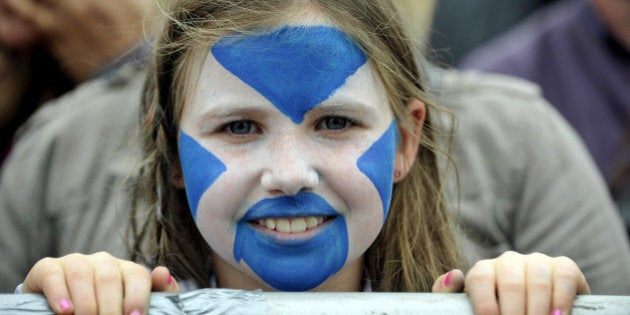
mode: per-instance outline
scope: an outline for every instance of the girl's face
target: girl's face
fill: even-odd
[[[291,291],[303,291],[317,288],[347,268],[361,268],[362,256],[375,239],[384,223],[390,203],[396,154],[397,128],[382,84],[359,48],[337,29],[325,26],[288,26],[270,34],[236,38],[226,37],[216,43],[206,57],[193,97],[183,110],[179,143],[180,159],[190,208],[199,230],[214,252],[214,259],[246,282],[260,287]],[[218,281],[224,277],[219,270]]]

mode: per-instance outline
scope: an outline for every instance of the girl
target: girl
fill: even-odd
[[[186,286],[296,291],[370,291],[468,292],[476,314],[569,313],[575,295],[590,292],[581,272],[570,259],[507,253],[496,259],[478,262],[465,276],[461,273],[450,220],[442,198],[430,113],[441,109],[426,98],[409,41],[405,39],[396,11],[390,1],[269,0],[265,1],[185,0],[172,1],[165,29],[157,45],[155,64],[147,83],[144,104],[144,163],[136,192],[132,228],[137,256],[146,265],[157,266],[149,276],[143,266],[102,253],[86,256],[75,254],[56,259],[43,259],[33,267],[22,287],[23,292],[44,292],[53,310],[59,313],[109,311],[139,314],[146,311],[150,291],[177,291],[183,282]]]

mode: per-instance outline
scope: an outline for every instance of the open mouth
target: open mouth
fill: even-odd
[[[308,216],[304,217],[280,218],[267,218],[249,221],[252,224],[258,225],[265,229],[275,231],[281,233],[302,233],[316,228],[324,224],[332,218],[331,216]]]

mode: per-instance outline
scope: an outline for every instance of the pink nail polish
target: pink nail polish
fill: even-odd
[[[452,272],[448,272],[445,277],[444,280],[444,286],[449,286],[451,282],[451,278]],[[556,315],[555,313],[554,315]]]
[[[70,303],[67,299],[64,299],[59,302],[60,309],[61,308],[63,310],[69,310],[71,308],[71,304]]]
[[[167,283],[169,286],[172,285],[173,281],[173,279],[171,275],[169,273],[169,276],[167,280]]]
[[[562,315],[562,311],[560,310],[554,310],[552,313],[552,315]]]
[[[140,311],[134,310],[136,311],[134,311],[131,313],[129,314],[132,315],[142,315]]]

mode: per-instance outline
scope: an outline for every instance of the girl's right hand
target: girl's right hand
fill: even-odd
[[[36,263],[30,271],[25,280],[22,287],[22,293],[43,293],[53,311],[58,314],[129,314],[138,315],[147,313],[151,291],[168,292],[179,292],[179,286],[165,267],[157,267],[149,274],[145,267],[130,261],[118,259],[105,252],[90,255],[72,254],[59,258],[45,258]]]

